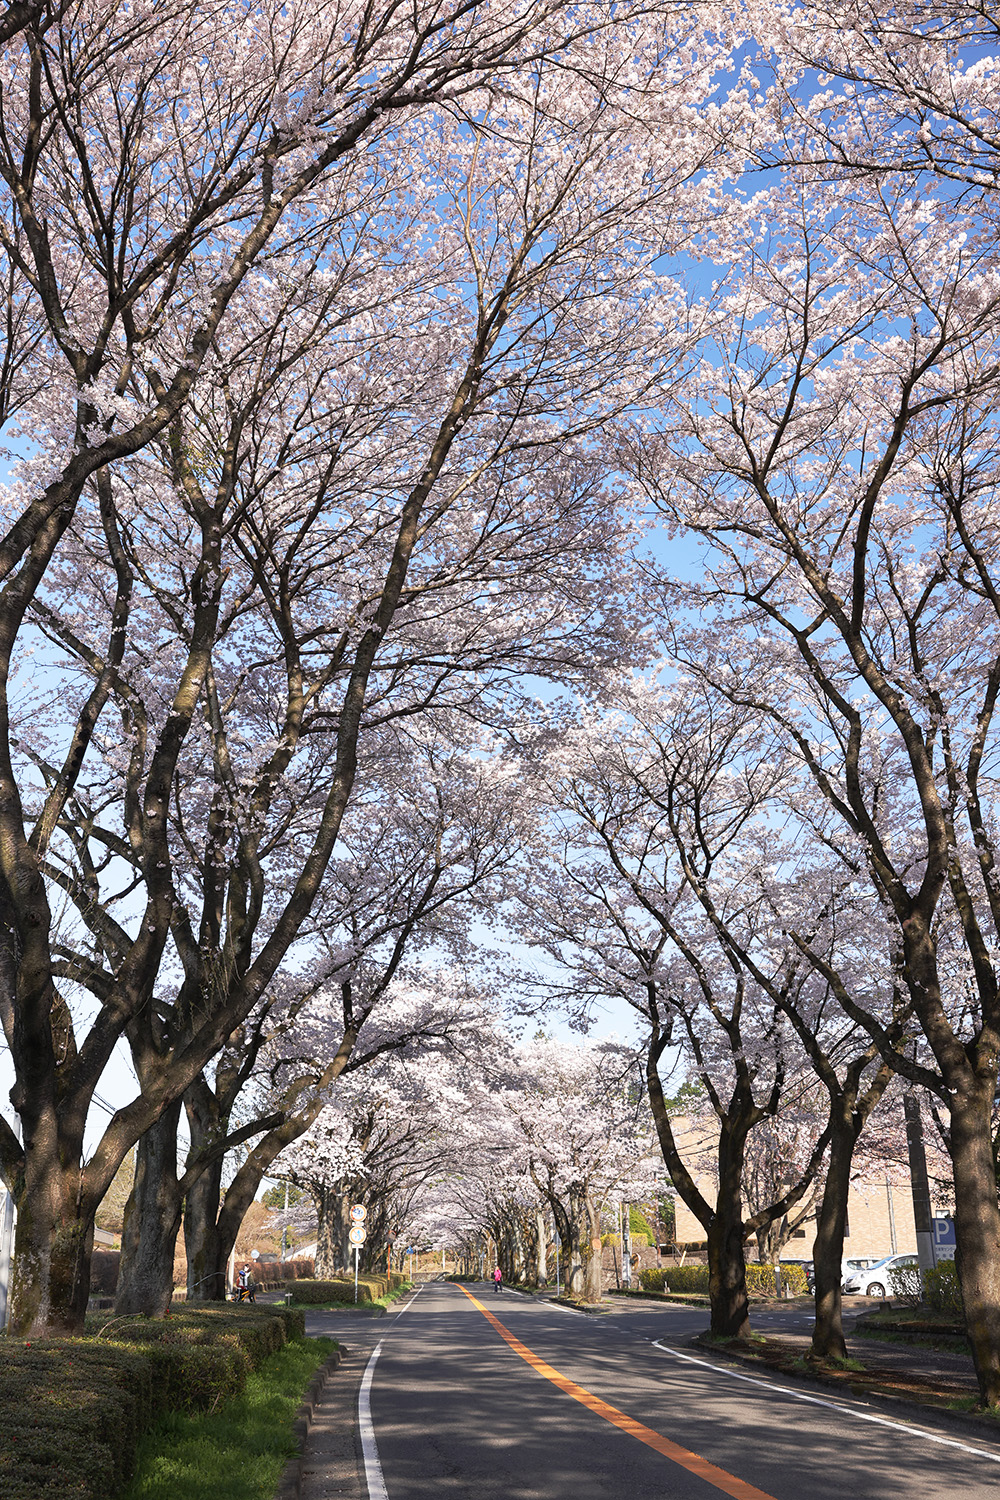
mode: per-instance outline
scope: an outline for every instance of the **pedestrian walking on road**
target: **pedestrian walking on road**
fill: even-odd
[[[502,1293],[502,1272],[498,1265],[493,1270],[493,1279],[495,1291],[498,1295]]]

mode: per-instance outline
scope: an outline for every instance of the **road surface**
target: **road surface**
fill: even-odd
[[[705,1310],[631,1305],[610,1315],[586,1315],[507,1292],[498,1297],[484,1285],[426,1284],[400,1316],[353,1325],[365,1348],[348,1334],[338,1334],[361,1354],[360,1430],[367,1500],[606,1500],[852,1500],[919,1496],[924,1500],[995,1500],[1000,1490],[1000,1438],[908,1425],[820,1387],[793,1387],[685,1345],[705,1325]],[[316,1493],[345,1493],[339,1485]]]

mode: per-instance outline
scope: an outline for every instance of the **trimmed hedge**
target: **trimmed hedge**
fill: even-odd
[[[708,1293],[709,1275],[707,1266],[701,1265],[644,1270],[640,1271],[640,1285],[644,1290],[655,1291],[669,1291],[677,1293]]]
[[[90,1279],[90,1294],[113,1296],[117,1287],[121,1255],[121,1251],[97,1249],[92,1252]]]
[[[640,1285],[644,1290],[651,1291],[709,1295],[709,1271],[706,1265],[689,1266],[644,1270],[640,1272]],[[749,1295],[762,1297],[775,1296],[774,1266],[749,1262],[746,1266],[746,1282]],[[807,1277],[802,1266],[782,1264],[781,1269],[783,1285],[795,1296],[806,1294],[808,1289]]]
[[[934,1268],[923,1271],[923,1297],[928,1306],[936,1312],[959,1318],[964,1318],[964,1310],[957,1273],[954,1261],[942,1261]]]
[[[247,1373],[287,1341],[304,1335],[304,1314],[296,1309],[217,1306],[173,1313],[165,1320],[88,1318],[88,1336],[75,1340],[0,1341],[0,1488],[4,1500],[107,1500],[124,1486],[133,1471],[138,1440],[154,1418],[166,1411],[204,1409],[244,1388]]]
[[[280,1273],[281,1279],[289,1280],[304,1279],[314,1279],[314,1260],[310,1258],[301,1258],[299,1259],[289,1259],[278,1263],[276,1268]]]
[[[292,1283],[290,1288],[294,1301],[309,1304],[336,1302],[353,1303],[355,1299],[355,1283],[353,1276],[323,1280],[300,1280]],[[358,1277],[357,1290],[357,1302],[369,1304],[388,1292],[389,1284],[386,1276],[364,1275]]]

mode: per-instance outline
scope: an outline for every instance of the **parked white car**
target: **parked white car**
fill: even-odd
[[[852,1293],[877,1298],[892,1294],[893,1290],[892,1272],[895,1268],[914,1267],[918,1266],[918,1257],[912,1254],[896,1254],[884,1258],[864,1270],[854,1272],[843,1281],[843,1289],[844,1293]]]

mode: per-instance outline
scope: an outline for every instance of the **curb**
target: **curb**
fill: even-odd
[[[343,1357],[343,1352],[339,1347],[315,1372],[294,1418],[293,1431],[297,1452],[287,1463],[282,1473],[275,1495],[275,1500],[299,1500],[301,1492],[303,1458],[311,1424],[328,1382],[337,1369]]]
[[[689,1341],[688,1346],[743,1365],[771,1378],[777,1377],[777,1383],[784,1381],[793,1386],[818,1386],[864,1405],[875,1407],[892,1416],[924,1425],[964,1433],[967,1437],[970,1432],[987,1435],[995,1442],[1000,1443],[1000,1421],[987,1416],[948,1410],[903,1397],[872,1391],[826,1379],[820,1374],[811,1375],[804,1372],[790,1372],[773,1368],[756,1356],[706,1343],[696,1338]]]
[[[599,1304],[580,1304],[568,1298],[552,1296],[542,1298],[546,1302],[590,1315],[608,1314],[612,1307]]]

